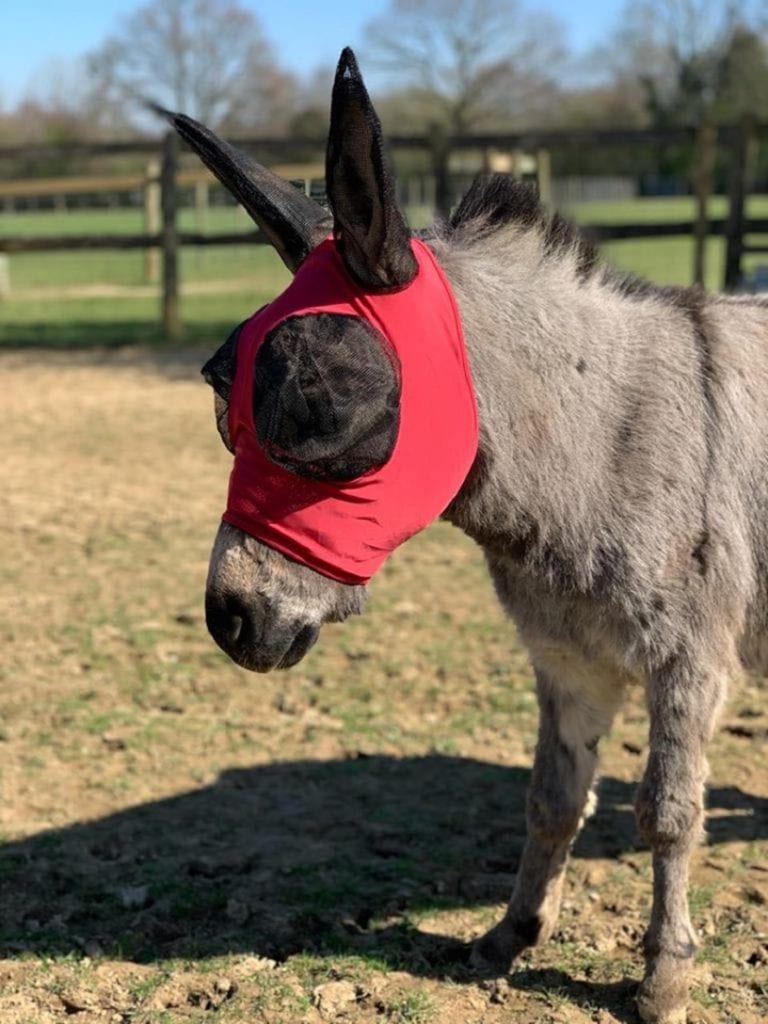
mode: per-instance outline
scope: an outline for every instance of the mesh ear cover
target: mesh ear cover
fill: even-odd
[[[363,318],[342,313],[308,313],[289,317],[274,327],[260,345],[254,365],[253,412],[256,434],[263,451],[271,461],[295,474],[317,480],[352,480],[386,463],[393,452],[399,428],[401,380],[399,358],[384,335]]]
[[[348,47],[342,52],[334,81],[326,159],[326,179],[329,202],[334,216],[334,235],[349,272],[363,287],[375,292],[403,287],[412,281],[417,271],[417,263],[410,248],[410,233],[396,200],[395,181],[387,162],[381,124],[366,89],[352,50]]]

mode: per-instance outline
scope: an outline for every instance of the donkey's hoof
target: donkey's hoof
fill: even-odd
[[[470,966],[474,971],[488,977],[508,974],[515,958],[526,948],[532,944],[521,935],[512,922],[502,920],[488,932],[477,940],[472,947],[469,960]]]
[[[637,997],[637,1004],[640,1017],[647,1024],[686,1024],[687,1016],[688,986],[688,964],[675,960],[669,963],[659,963],[646,976],[640,986]]]

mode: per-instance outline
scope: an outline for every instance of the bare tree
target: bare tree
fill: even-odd
[[[239,111],[246,105],[250,111],[252,128],[254,111],[263,115],[270,102],[270,87],[274,87],[278,69],[256,16],[234,0],[151,0],[123,19],[114,35],[90,56],[90,67],[105,99],[118,102],[139,101],[148,97],[214,125],[242,123]]]
[[[368,41],[372,61],[390,76],[391,83],[407,90],[412,101],[421,101],[451,132],[462,133],[480,129],[491,124],[540,120],[541,100],[556,91],[551,69],[562,69],[566,58],[562,25],[550,15],[524,10],[519,0],[391,0],[388,13],[367,25]]]
[[[628,0],[622,12],[618,26],[607,42],[593,55],[594,63],[604,69],[615,84],[622,83],[639,91],[651,120],[657,123],[699,123],[703,116],[730,119],[764,102],[766,65],[764,48],[757,32],[757,20],[760,4],[749,0],[725,3],[720,0]]]
[[[29,85],[12,110],[7,111],[5,119],[5,134],[19,142],[34,141],[60,142],[73,140],[100,139],[116,134],[125,136],[130,130],[129,122],[119,110],[109,110],[105,108],[90,79],[84,58],[50,58],[33,73]]]
[[[291,134],[304,137],[315,137],[324,141],[327,134],[328,112],[328,102],[327,97],[334,80],[335,67],[326,65],[318,65],[306,75],[300,85],[296,99],[296,106],[289,123],[289,130]]]

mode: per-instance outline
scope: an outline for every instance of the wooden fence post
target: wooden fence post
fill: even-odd
[[[10,268],[10,263],[8,255],[4,253],[0,253],[0,301],[10,298],[11,289]]]
[[[704,118],[699,126],[694,147],[692,175],[696,202],[694,230],[694,246],[693,283],[704,286],[706,275],[706,248],[709,229],[708,214],[708,205],[713,186],[713,178],[716,144],[716,136],[714,127],[708,118]]]
[[[430,153],[435,185],[435,205],[437,215],[447,219],[450,214],[450,190],[449,185],[448,162],[450,147],[445,129],[441,124],[435,122],[430,125]]]
[[[161,165],[159,160],[153,159],[148,162],[146,169],[146,179],[143,192],[144,204],[144,230],[146,234],[153,235],[159,234],[161,230],[161,198],[160,181]],[[160,277],[160,267],[159,250],[152,246],[144,250],[144,277],[145,283],[153,284],[158,282]]]
[[[536,177],[539,197],[541,201],[548,205],[552,203],[552,189],[551,156],[549,149],[541,147],[537,150],[536,159]]]
[[[164,139],[161,178],[162,237],[163,269],[162,321],[164,336],[167,341],[178,341],[181,335],[178,294],[179,283],[178,276],[178,232],[176,218],[177,211],[176,178],[178,158],[178,138],[175,132],[167,132]]]
[[[728,184],[729,206],[725,230],[726,238],[726,250],[724,276],[724,288],[729,291],[739,286],[742,280],[741,263],[744,245],[745,221],[745,206],[749,157],[751,148],[752,125],[749,119],[744,119],[737,128],[732,142]]]

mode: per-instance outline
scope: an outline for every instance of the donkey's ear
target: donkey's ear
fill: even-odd
[[[215,135],[212,131],[190,117],[153,106],[156,112],[165,116],[216,177],[238,201],[264,232],[290,270],[295,271],[312,249],[329,234],[331,222],[326,211],[294,186],[282,179]]]
[[[332,93],[331,118],[326,161],[326,180],[328,196],[334,219],[334,235],[348,271],[363,286],[374,291],[392,290],[410,282],[416,274],[417,264],[410,246],[410,233],[396,202],[395,183],[386,161],[381,126],[362,79],[352,50],[347,48],[341,53]]]

